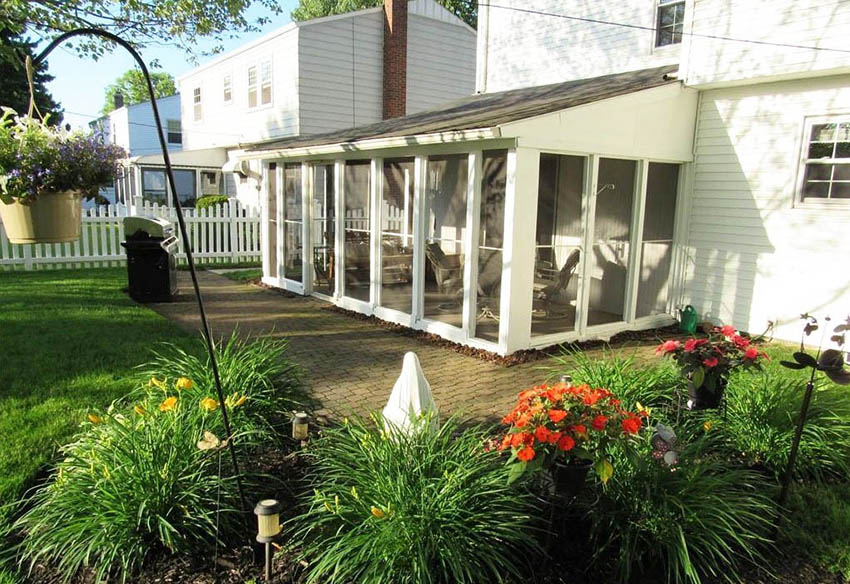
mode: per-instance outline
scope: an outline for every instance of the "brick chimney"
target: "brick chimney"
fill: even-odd
[[[408,0],[384,0],[383,72],[383,119],[389,119],[406,115],[407,45]]]

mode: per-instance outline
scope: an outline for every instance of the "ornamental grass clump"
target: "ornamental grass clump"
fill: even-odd
[[[375,428],[357,419],[325,432],[311,443],[307,452],[311,464],[310,479],[314,490],[304,503],[304,511],[284,528],[301,548],[302,557],[307,563],[307,582],[391,584],[502,582],[508,574],[527,578],[527,553],[534,548],[535,511],[527,493],[506,485],[506,470],[498,453],[485,451],[486,432],[476,428],[462,430],[454,419],[433,430],[427,419],[409,435],[391,431],[379,416]]]
[[[66,191],[76,191],[86,198],[95,198],[100,187],[111,183],[114,178],[118,160],[126,157],[126,152],[115,144],[104,144],[94,133],[68,132],[39,119],[27,116],[18,116],[15,111],[7,107],[1,107],[3,114],[0,118],[0,202],[9,204],[16,200],[25,203],[31,202],[41,195]]]
[[[760,473],[737,466],[719,453],[724,451],[723,437],[708,425],[694,424],[690,431],[678,427],[678,461],[672,467],[653,456],[648,440],[630,454],[617,457],[617,471],[599,495],[599,500],[589,511],[597,561],[608,563],[613,559],[619,581],[625,583],[640,573],[661,573],[668,584],[698,584],[706,577],[738,581],[742,566],[765,564],[764,553],[768,547],[775,517],[775,484]]]

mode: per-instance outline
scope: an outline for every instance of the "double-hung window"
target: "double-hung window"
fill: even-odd
[[[200,86],[193,89],[193,117],[194,121],[200,121],[202,118],[202,111],[201,90]]]
[[[838,205],[850,207],[850,116],[834,116],[834,117],[810,119],[807,123],[801,162],[803,177],[800,192],[800,201],[807,204]]]
[[[655,46],[658,47],[681,43],[682,38],[685,10],[685,0],[658,0],[657,10],[656,31],[656,37]]]
[[[232,75],[228,74],[223,77],[223,100],[226,105],[232,102]]]
[[[182,144],[182,133],[181,120],[177,119],[167,119],[167,141],[169,144],[180,145]]]
[[[248,87],[248,108],[254,108],[263,105],[269,105],[272,101],[272,64],[270,60],[264,60],[258,65],[250,66],[247,71]]]

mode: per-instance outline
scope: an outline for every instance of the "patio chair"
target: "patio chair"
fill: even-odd
[[[450,294],[456,292],[463,287],[463,264],[461,254],[456,254],[446,255],[438,243],[432,242],[427,244],[425,249],[426,255],[434,271],[439,293],[444,294]]]
[[[535,294],[536,307],[535,308],[545,312],[547,316],[559,315],[566,310],[565,302],[557,300],[563,296],[579,263],[580,257],[580,249],[575,249],[571,253],[558,273],[557,278],[555,282],[544,287]]]

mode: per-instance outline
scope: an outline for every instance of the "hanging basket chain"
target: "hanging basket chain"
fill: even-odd
[[[192,250],[180,201],[177,192],[176,183],[158,108],[153,84],[147,67],[139,54],[127,41],[112,33],[96,28],[79,28],[64,33],[52,41],[33,61],[28,59],[27,73],[30,86],[31,96],[30,107],[36,109],[34,103],[32,65],[41,63],[54,49],[67,39],[78,36],[97,36],[113,42],[128,51],[137,63],[144,77],[151,100],[151,106],[175,210],[196,298],[202,327],[202,334],[205,340],[210,364],[214,378],[230,457],[243,511],[249,520],[251,510],[247,505],[236,453],[217,361],[215,355],[215,346],[207,318],[197,276]]]
[[[44,123],[45,118],[38,108],[36,101],[34,85],[34,68],[33,61],[30,55],[26,55],[25,67],[28,85],[29,95],[29,102],[27,116],[28,118],[32,118],[34,113],[38,114],[38,119]]]

